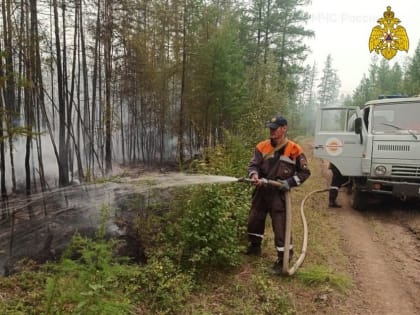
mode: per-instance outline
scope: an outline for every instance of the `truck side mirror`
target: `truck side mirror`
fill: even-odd
[[[362,126],[362,119],[363,118],[359,117],[355,119],[355,133],[360,135],[360,143],[363,144]]]

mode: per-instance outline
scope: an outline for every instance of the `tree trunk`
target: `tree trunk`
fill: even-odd
[[[55,33],[56,55],[57,77],[58,82],[59,116],[59,159],[58,163],[59,175],[59,185],[64,186],[68,185],[69,181],[68,166],[68,153],[66,145],[66,108],[64,90],[64,86],[62,69],[61,50],[60,39],[59,20],[57,4],[57,0],[53,0],[54,15]]]
[[[100,57],[100,44],[101,22],[100,24],[101,1],[98,1],[97,15],[95,35],[95,45],[93,61],[92,87],[92,97],[90,133],[90,148],[89,152],[90,160],[90,169],[92,178],[95,178],[95,168],[94,157],[93,153],[95,150],[95,142],[96,136],[95,131],[96,125],[96,114],[97,108],[96,106],[97,98],[98,78],[100,75],[99,71],[100,69],[99,61]],[[102,165],[101,156],[98,156],[98,163],[102,171]],[[101,149],[99,146],[99,150]]]
[[[33,43],[32,44],[34,48],[32,59],[33,57],[34,67],[33,77],[32,79],[34,87],[34,99],[36,106],[36,117],[37,121],[36,126],[38,132],[36,136],[36,140],[38,157],[38,172],[42,191],[45,191],[47,187],[44,171],[43,161],[41,133],[41,125],[43,125],[46,118],[45,115],[41,124],[40,106],[45,106],[44,101],[44,95],[42,75],[41,64],[39,41],[37,9],[37,4],[36,0],[31,0],[31,30]]]
[[[5,146],[4,141],[3,126],[5,125],[4,118],[4,90],[1,86],[0,89],[0,125],[1,123],[0,130],[0,170],[1,180],[0,178],[1,186],[1,192],[2,200],[3,200],[7,198],[7,193],[5,177]],[[3,77],[2,65],[1,58],[0,61],[0,77]],[[2,216],[4,215],[3,213]]]
[[[88,71],[87,63],[86,50],[84,29],[83,22],[83,13],[82,1],[78,0],[76,4],[80,7],[78,11],[79,15],[80,35],[80,41],[82,60],[83,86],[83,92],[84,96],[83,101],[83,110],[84,108],[83,119],[85,128],[83,130],[83,135],[82,140],[84,144],[84,151],[86,162],[87,168],[90,169],[90,161],[93,160],[93,154],[92,152],[94,148],[92,146],[93,138],[90,132],[91,129],[89,96]],[[79,178],[81,178],[81,174],[79,172]]]
[[[187,65],[186,39],[187,33],[187,24],[188,20],[187,15],[188,14],[187,7],[187,1],[185,0],[184,3],[184,9],[182,35],[183,35],[182,42],[182,66],[181,81],[180,100],[180,104],[178,122],[178,145],[179,163],[182,165],[184,161],[184,151],[185,143],[184,138],[185,128],[184,124],[185,124],[184,110],[185,106],[185,88]]]
[[[111,55],[112,41],[112,5],[111,0],[105,0],[104,15],[104,53],[105,75],[105,143],[105,167],[106,173],[112,172],[112,153],[111,149],[112,141],[112,115],[111,92],[112,68],[112,59]]]

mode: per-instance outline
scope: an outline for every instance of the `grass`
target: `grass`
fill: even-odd
[[[54,283],[61,285],[60,290],[55,289],[53,297],[64,297],[67,291],[65,284],[80,279],[82,274],[91,283],[83,289],[93,298],[89,300],[86,295],[76,296],[77,292],[73,292],[75,298],[73,304],[62,301],[62,314],[66,314],[66,307],[73,310],[82,305],[77,302],[96,300],[98,308],[102,306],[101,302],[102,296],[96,295],[105,284],[109,301],[113,298],[116,304],[132,303],[134,314],[149,315],[153,314],[198,315],[231,314],[235,315],[304,314],[335,314],[335,308],[352,289],[352,282],[348,272],[350,264],[343,252],[343,246],[334,213],[327,208],[327,193],[318,193],[308,199],[305,205],[305,214],[308,222],[309,238],[307,253],[304,263],[294,276],[289,277],[268,275],[267,270],[276,258],[271,223],[268,218],[262,257],[253,257],[241,256],[237,266],[221,269],[209,269],[192,281],[189,274],[181,274],[170,261],[160,260],[152,261],[146,266],[120,266],[118,278],[110,268],[119,267],[111,264],[105,266],[109,272],[109,278],[91,278],[86,265],[77,266],[84,272],[77,275],[70,273],[60,273],[61,278]],[[0,314],[45,314],[45,305],[48,293],[45,289],[48,279],[55,279],[50,270],[36,270],[5,278],[0,278]],[[318,160],[310,160],[311,177],[300,187],[293,189],[292,196],[293,222],[293,234],[295,249],[295,257],[299,257],[302,241],[303,228],[300,217],[301,200],[310,192],[325,187],[326,182],[321,173],[321,165]],[[329,303],[321,303],[315,298],[321,294],[327,294]],[[249,204],[250,196],[246,196],[243,202]],[[171,306],[182,302],[182,307],[176,308]],[[152,303],[156,309],[149,309]],[[163,305],[167,307],[158,309]]]
[[[349,276],[335,272],[330,268],[326,266],[319,266],[315,265],[306,269],[300,270],[297,274],[297,278],[301,280],[305,284],[309,286],[320,286],[327,285],[333,288],[335,288],[343,292],[352,287],[352,282]]]

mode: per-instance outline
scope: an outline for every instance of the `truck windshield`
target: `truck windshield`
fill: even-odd
[[[420,103],[399,103],[397,104],[388,104],[375,106],[373,109],[372,131],[374,134],[395,133],[420,134]]]

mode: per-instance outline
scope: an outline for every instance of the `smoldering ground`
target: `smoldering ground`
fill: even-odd
[[[105,231],[105,237],[122,240],[119,250],[120,254],[131,258],[133,262],[142,263],[147,259],[141,239],[142,231],[138,231],[138,226],[133,225],[136,217],[146,215],[146,211],[150,210],[148,206],[157,200],[163,204],[172,198],[170,188],[178,186],[208,183],[218,183],[233,182],[238,179],[232,177],[175,173],[145,173],[138,177],[123,177],[111,182],[92,184],[74,185],[28,196],[12,198],[1,203],[2,212],[7,214],[0,221],[0,274],[9,275],[19,271],[20,262],[29,260],[38,264],[59,259],[64,250],[76,233],[88,237],[95,237],[98,227],[103,224]],[[107,212],[106,220],[102,222],[105,212]]]

